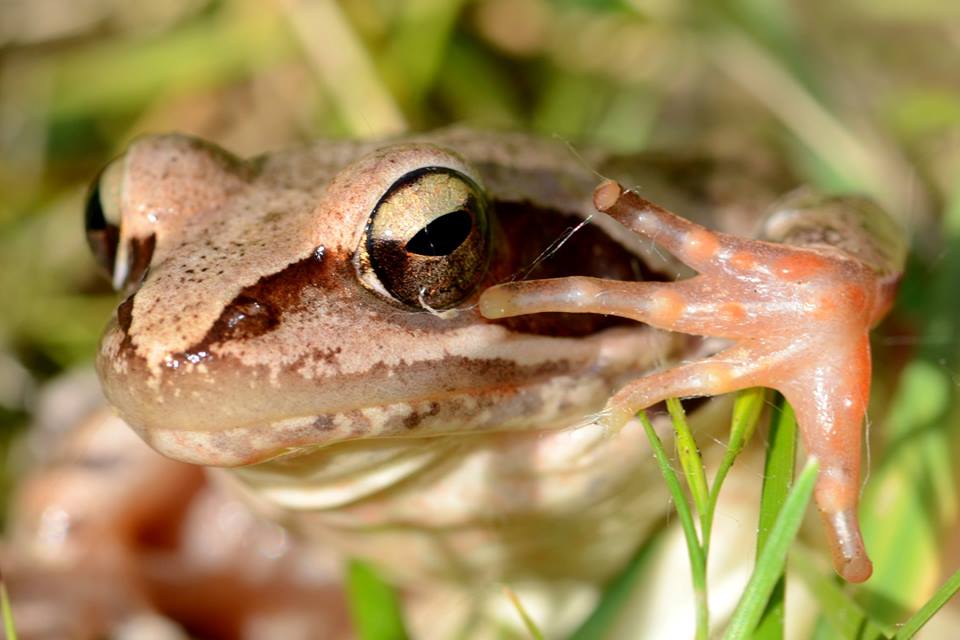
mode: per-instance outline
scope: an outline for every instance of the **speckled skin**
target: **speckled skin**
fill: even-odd
[[[415,595],[465,588],[470,611],[445,627],[437,616],[411,613],[414,632],[441,637],[468,619],[491,616],[490,584],[505,580],[549,604],[538,621],[550,635],[561,634],[587,612],[598,587],[618,569],[668,507],[642,431],[634,422],[614,433],[598,420],[608,399],[627,382],[669,361],[687,356],[698,343],[639,324],[612,326],[602,318],[570,335],[574,316],[517,324],[485,318],[476,306],[482,289],[526,274],[533,258],[561,234],[534,216],[562,212],[608,239],[578,255],[583,276],[625,277],[598,267],[607,255],[627,251],[669,280],[686,268],[593,207],[595,169],[644,188],[645,196],[737,233],[749,235],[777,196],[791,186],[775,172],[751,171],[737,162],[679,163],[653,157],[628,161],[588,151],[577,157],[561,144],[516,134],[492,134],[453,129],[392,143],[325,142],[244,161],[200,141],[176,135],[142,138],[120,160],[120,242],[114,282],[132,281],[101,343],[97,366],[107,398],[126,422],[153,448],[171,458],[198,465],[234,467],[219,481],[259,512],[285,525],[314,547],[371,558]],[[498,222],[497,248],[488,272],[474,294],[443,313],[405,308],[362,279],[357,250],[372,211],[396,179],[424,165],[458,170],[485,189]],[[138,247],[152,247],[152,256],[141,282],[133,255]],[[738,303],[744,294],[738,283],[727,297]],[[532,216],[524,227],[509,216]],[[516,248],[535,244],[529,258]],[[580,228],[566,246],[588,231]],[[692,393],[716,391],[699,385]]]

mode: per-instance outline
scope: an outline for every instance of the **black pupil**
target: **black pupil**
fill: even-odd
[[[472,227],[472,216],[465,210],[461,209],[442,216],[432,221],[414,235],[407,243],[405,247],[407,252],[425,256],[442,256],[449,255],[461,245],[469,235]]]
[[[109,276],[113,271],[119,240],[119,228],[107,221],[101,203],[99,183],[99,177],[90,192],[85,207],[85,222],[87,241],[97,263]]]
[[[102,208],[100,196],[99,179],[90,191],[86,204],[85,213],[85,223],[87,231],[99,231],[103,230],[108,226]]]

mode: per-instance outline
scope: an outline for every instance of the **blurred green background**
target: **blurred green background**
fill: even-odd
[[[960,284],[960,3],[952,0],[730,0],[710,2],[659,0],[156,0],[0,0],[0,419],[4,496],[21,459],[14,435],[30,422],[39,395],[52,378],[90,360],[99,334],[114,305],[113,295],[97,274],[83,242],[81,213],[85,189],[104,163],[143,132],[175,130],[202,135],[244,156],[319,137],[375,137],[462,121],[478,127],[518,128],[625,152],[647,149],[722,149],[782,158],[803,180],[827,189],[868,192],[896,215],[910,232],[914,249],[898,307],[875,335],[876,382],[872,424],[872,468],[863,508],[878,576],[854,595],[878,618],[893,622],[915,609],[960,561],[953,458],[957,451]]]

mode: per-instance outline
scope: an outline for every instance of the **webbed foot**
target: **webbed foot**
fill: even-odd
[[[496,318],[540,312],[575,312],[611,314],[634,319],[662,329],[731,340],[732,345],[710,357],[649,374],[628,384],[611,398],[600,422],[618,429],[638,411],[669,397],[716,395],[759,385],[779,390],[794,407],[807,451],[821,462],[815,498],[829,537],[836,571],[848,581],[862,582],[871,576],[872,566],[862,542],[858,518],[862,425],[868,400],[871,374],[869,332],[890,306],[895,288],[897,264],[883,270],[862,255],[886,257],[873,249],[880,244],[867,223],[839,235],[844,242],[830,243],[828,233],[811,233],[810,220],[821,222],[824,206],[843,207],[845,200],[808,202],[810,217],[803,219],[804,209],[790,210],[792,230],[808,225],[792,245],[747,239],[712,231],[670,212],[609,180],[594,192],[594,205],[630,229],[656,242],[699,273],[679,282],[626,282],[583,277],[509,283],[490,288],[481,295],[480,308],[485,317]],[[865,251],[857,251],[857,233],[861,234]]]

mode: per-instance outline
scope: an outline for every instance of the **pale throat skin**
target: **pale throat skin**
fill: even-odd
[[[823,463],[817,501],[830,529],[838,570],[853,581],[870,575],[856,523],[861,425],[869,382],[867,332],[888,309],[905,252],[886,215],[862,200],[797,196],[783,201],[761,233],[788,246],[711,233],[607,185],[593,205],[594,169],[641,188],[644,198],[741,235],[752,233],[790,183],[763,184],[734,165],[707,165],[684,181],[704,184],[696,190],[670,185],[678,173],[651,161],[629,164],[589,151],[577,158],[563,145],[526,136],[454,129],[389,143],[323,143],[243,161],[198,140],[176,135],[142,138],[105,172],[100,184],[104,232],[115,233],[116,252],[105,260],[125,298],[101,342],[97,366],[106,395],[121,417],[148,443],[165,456],[200,465],[230,467],[250,501],[309,539],[376,560],[403,581],[435,577],[478,584],[511,576],[603,582],[622,564],[668,505],[649,489],[657,477],[642,431],[622,424],[636,411],[670,396],[712,395],[748,386],[771,386],[782,390],[799,410],[806,445]],[[652,327],[731,340],[724,368],[715,359],[668,369],[666,363],[689,357],[690,340]],[[545,266],[527,276],[537,257],[568,228],[590,219]],[[653,274],[661,281],[690,273],[643,236],[652,238],[700,275],[680,282],[635,282]],[[564,279],[488,287],[526,277]],[[645,323],[624,323],[583,312],[620,315]],[[509,323],[491,318],[530,313]]]

